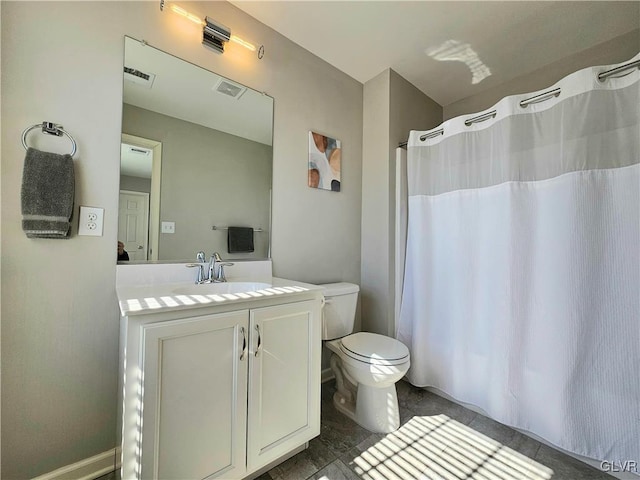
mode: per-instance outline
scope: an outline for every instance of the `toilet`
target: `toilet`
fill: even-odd
[[[347,283],[323,284],[325,300],[322,323],[322,337],[327,347],[332,353],[330,361],[331,367],[336,379],[337,390],[332,399],[336,409],[370,431],[377,433],[389,433],[399,428],[400,420],[395,383],[405,375],[410,365],[410,355],[407,347],[396,339],[377,334],[364,332],[353,333],[357,300],[359,289],[358,285]]]

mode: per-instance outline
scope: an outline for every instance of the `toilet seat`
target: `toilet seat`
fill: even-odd
[[[367,332],[359,332],[348,336],[341,339],[340,346],[340,350],[351,359],[370,365],[387,366],[401,365],[409,361],[409,351],[407,347],[399,341],[395,339],[381,335]]]

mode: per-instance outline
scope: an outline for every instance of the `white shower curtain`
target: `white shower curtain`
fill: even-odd
[[[458,400],[478,406],[498,421],[531,432],[568,451],[603,461],[640,461],[640,72],[637,68],[601,82],[596,75],[614,66],[582,69],[542,92],[505,98],[492,108],[488,120],[464,125],[474,115],[452,119],[430,132],[411,132],[408,147],[408,221],[404,285],[397,337],[410,348],[412,365],[407,377],[416,386],[433,386]],[[559,88],[560,94],[522,108],[519,101]],[[441,129],[444,133],[425,139],[419,138]]]

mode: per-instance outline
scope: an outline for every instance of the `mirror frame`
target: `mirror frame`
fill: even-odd
[[[125,78],[123,73],[123,86],[122,97],[123,113],[120,126],[121,136],[121,142],[154,150],[154,159],[159,157],[159,161],[153,161],[150,192],[149,197],[149,224],[147,244],[148,260],[117,261],[121,264],[175,263],[189,262],[194,259],[165,259],[159,260],[160,234],[161,193],[162,171],[162,142],[139,137],[123,132],[124,121],[125,89]],[[271,258],[272,224],[273,169],[273,145],[275,116],[274,111],[275,99],[265,93],[218,74],[206,68],[132,37],[125,34],[123,50],[123,66],[125,65],[127,51],[126,46],[128,40],[153,49],[176,60],[187,64],[221,79],[230,81],[262,96],[268,97],[271,101],[270,113],[271,153],[270,163],[271,173],[271,183],[269,191],[268,220],[266,246],[266,256],[251,258],[236,258],[232,256],[225,259],[237,261],[248,260],[263,260]],[[223,133],[233,134],[204,125],[201,126]],[[171,116],[154,110],[149,110],[162,115]],[[180,120],[178,117],[171,117]],[[248,141],[255,141],[247,138]],[[118,220],[120,216],[118,212]]]

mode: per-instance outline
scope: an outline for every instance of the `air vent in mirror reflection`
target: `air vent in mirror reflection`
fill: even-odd
[[[234,98],[239,99],[243,95],[246,90],[246,87],[230,82],[221,78],[214,88],[215,91]]]

